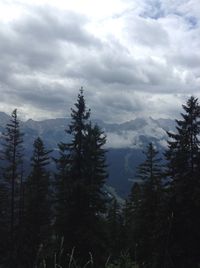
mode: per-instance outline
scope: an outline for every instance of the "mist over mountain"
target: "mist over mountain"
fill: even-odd
[[[149,142],[153,142],[157,149],[162,153],[167,144],[167,136],[166,131],[175,130],[175,122],[171,119],[154,119],[150,117],[146,118],[137,118],[133,120],[117,124],[106,123],[98,119],[92,121],[98,124],[106,134],[107,140],[106,148],[108,149],[107,155],[108,171],[109,172],[108,185],[114,187],[117,193],[123,197],[127,195],[133,182],[136,169],[138,165],[143,161],[144,157],[142,151]],[[42,138],[47,148],[52,149],[54,155],[56,155],[57,149],[57,145],[60,141],[67,142],[71,139],[70,138],[65,131],[71,119],[69,118],[59,118],[55,119],[49,119],[41,121],[36,121],[31,119],[21,122],[21,126],[24,133],[25,163],[28,161],[32,153],[32,145],[34,140],[39,136]],[[0,132],[2,133],[7,123],[9,122],[10,116],[0,111]]]

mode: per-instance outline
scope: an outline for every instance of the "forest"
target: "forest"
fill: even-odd
[[[16,109],[12,112],[10,120],[0,138],[1,147],[0,160],[0,268],[82,268],[86,267],[103,268],[200,268],[200,118],[200,106],[197,98],[191,96],[182,107],[180,119],[176,120],[176,132],[168,132],[168,145],[162,157],[152,141],[144,150],[145,160],[138,167],[135,181],[127,198],[121,203],[106,190],[105,186],[108,175],[106,159],[106,133],[96,124],[91,123],[91,113],[86,104],[83,90],[81,88],[74,106],[71,110],[71,122],[66,128],[66,135],[70,136],[70,142],[66,143],[62,140],[58,145],[58,158],[52,158],[52,152],[45,145],[41,137],[36,137],[32,146],[33,152],[30,161],[31,171],[25,175],[23,162],[25,157],[23,146],[23,136],[26,134],[21,131],[20,122]],[[55,172],[49,171],[49,164],[53,160],[57,168]]]

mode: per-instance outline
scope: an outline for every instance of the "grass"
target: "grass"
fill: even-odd
[[[64,256],[64,250],[63,246],[64,242],[64,239],[62,238],[58,252],[54,254],[54,255],[51,262],[50,267],[57,268],[96,268],[94,265],[94,260],[92,255],[89,251],[89,257],[87,262],[82,266],[78,265],[76,260],[75,259],[74,255],[75,251],[75,246],[72,250],[71,253],[66,256],[66,261],[65,266],[61,265],[61,260],[62,260]],[[128,253],[122,253],[119,257],[118,261],[114,262],[116,263],[111,263],[110,260],[110,255],[107,259],[104,266],[101,268],[138,268],[138,265],[133,262],[132,261]],[[33,268],[49,268],[47,263],[49,262],[45,259],[39,262],[39,257],[41,250],[41,246],[38,252],[36,263],[40,262]]]

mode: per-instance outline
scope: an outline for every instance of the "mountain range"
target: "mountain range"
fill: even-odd
[[[107,137],[107,142],[106,146],[107,152],[107,157],[108,171],[109,175],[107,184],[113,187],[120,196],[125,197],[129,192],[134,179],[134,177],[137,167],[144,159],[143,151],[149,142],[153,142],[157,149],[162,154],[167,145],[167,135],[166,131],[175,131],[175,121],[171,119],[154,119],[149,117],[147,118],[137,118],[133,120],[122,123],[106,123],[100,120],[94,120],[102,129],[105,133]],[[69,138],[65,131],[66,130],[71,118],[59,118],[55,119],[49,119],[41,121],[37,121],[30,119],[26,121],[21,121],[21,127],[24,134],[24,142],[26,161],[28,164],[32,151],[32,146],[33,142],[39,135],[43,140],[46,147],[53,150],[55,155],[57,151],[57,145],[60,141],[67,142],[71,139]],[[0,134],[4,131],[6,124],[10,121],[10,116],[0,111]]]

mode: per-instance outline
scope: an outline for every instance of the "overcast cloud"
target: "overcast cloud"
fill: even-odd
[[[69,115],[71,106],[75,102],[79,87],[84,87],[88,106],[92,109],[92,116],[109,122],[126,121],[140,116],[165,117],[177,117],[181,110],[181,105],[191,94],[200,97],[200,2],[196,0],[104,0],[100,1],[96,0],[59,0],[29,0],[3,0],[0,4],[0,53],[1,57],[0,66],[0,110],[10,113],[17,106],[22,117],[38,119],[57,117]]]

